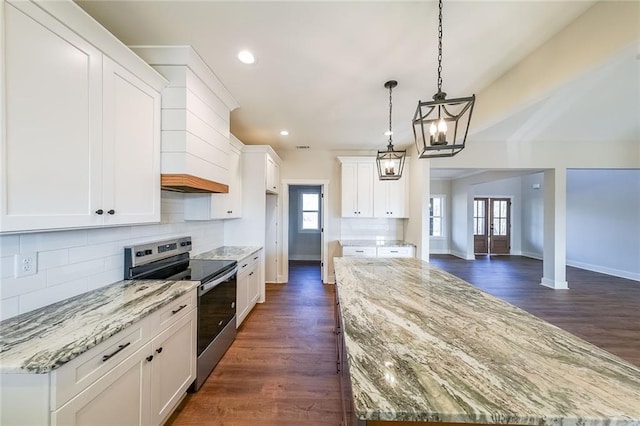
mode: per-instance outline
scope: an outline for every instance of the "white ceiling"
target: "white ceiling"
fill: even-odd
[[[383,149],[387,140],[383,133],[388,127],[388,91],[382,86],[386,80],[394,79],[400,82],[393,95],[393,125],[395,146],[412,144],[411,120],[418,100],[429,100],[436,90],[437,25],[437,1],[280,2],[258,1],[137,1],[89,0],[78,4],[127,45],[192,45],[241,105],[232,113],[231,130],[246,144],[269,144],[278,150],[306,144],[313,149]],[[467,96],[480,91],[591,6],[593,1],[447,1],[444,5],[443,89],[451,97]],[[248,67],[235,58],[241,48],[251,49],[257,57],[257,63]],[[283,128],[291,133],[286,137],[278,135]]]

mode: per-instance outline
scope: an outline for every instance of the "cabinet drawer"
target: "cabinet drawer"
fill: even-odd
[[[182,317],[193,309],[197,307],[197,291],[195,289],[171,302],[160,310],[154,318],[157,318],[157,324],[162,328],[168,326],[170,322],[175,321]]]
[[[144,332],[145,325],[147,318],[125,329],[51,373],[51,409],[55,410],[96,381],[145,344],[148,340]]]
[[[414,248],[410,246],[404,246],[400,247],[377,247],[377,257],[383,258],[400,257],[414,257]]]
[[[244,258],[238,262],[238,274],[241,278],[245,276],[255,269],[255,265],[259,263],[261,258],[261,251],[257,252]]]
[[[356,247],[348,246],[343,248],[343,256],[372,257],[376,257],[376,247]]]

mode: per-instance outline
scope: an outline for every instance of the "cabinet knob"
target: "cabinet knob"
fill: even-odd
[[[231,303],[231,308],[235,308],[236,303],[234,302]]]
[[[101,209],[99,209],[95,211],[96,214],[101,215],[105,212]]]
[[[157,353],[161,353],[163,351],[163,347],[160,347],[157,349],[156,350]]]
[[[108,210],[107,212],[109,215],[113,215],[115,214],[115,210],[111,209],[112,210]]]
[[[150,362],[153,360],[153,355],[148,355],[150,356],[146,357],[146,359],[149,363]]]

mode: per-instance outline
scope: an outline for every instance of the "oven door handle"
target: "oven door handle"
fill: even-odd
[[[238,269],[236,265],[230,272],[229,272],[223,276],[207,283],[200,285],[198,293],[198,297],[206,293],[220,284],[226,281],[230,278],[237,274]]]

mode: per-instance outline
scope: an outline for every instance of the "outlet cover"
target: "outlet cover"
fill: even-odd
[[[37,274],[37,252],[33,252],[29,253],[17,254],[15,256],[15,277],[18,278]]]

